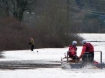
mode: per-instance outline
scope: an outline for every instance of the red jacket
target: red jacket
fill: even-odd
[[[77,47],[72,45],[70,46],[69,47],[69,55],[74,56],[76,55]]]
[[[83,46],[82,51],[80,57],[81,58],[84,53],[87,52],[94,52],[94,48],[92,44],[88,43],[85,43]]]

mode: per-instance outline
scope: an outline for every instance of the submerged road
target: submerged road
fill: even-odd
[[[40,68],[57,68],[61,67],[61,64],[59,60],[59,62],[57,61],[42,61],[28,60],[22,60],[20,61],[0,61],[0,69],[27,69]]]

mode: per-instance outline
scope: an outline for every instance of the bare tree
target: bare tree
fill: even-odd
[[[0,0],[0,7],[2,7],[5,11],[6,15],[10,16],[9,15],[11,14],[17,19],[20,21],[22,21],[24,12],[27,11],[31,12],[32,4],[35,3],[33,2],[37,0]]]

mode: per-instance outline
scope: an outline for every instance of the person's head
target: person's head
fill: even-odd
[[[76,45],[77,43],[77,41],[72,41],[72,45]]]
[[[86,42],[86,40],[84,40],[80,43],[82,43],[83,46]]]
[[[33,40],[32,36],[31,38],[30,36],[30,40]]]

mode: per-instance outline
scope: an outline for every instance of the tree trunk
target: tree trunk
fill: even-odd
[[[10,16],[9,12],[9,8],[4,9],[5,11],[5,15],[6,17]]]

